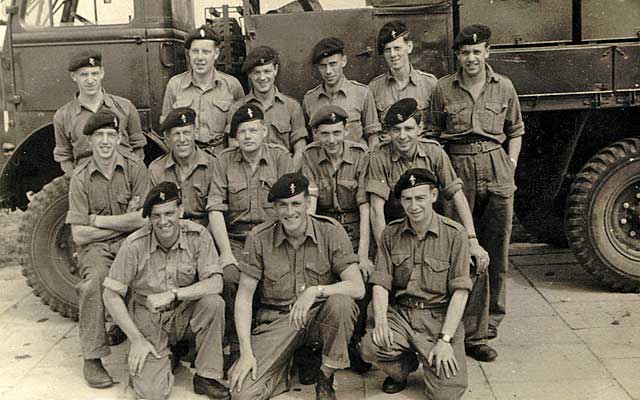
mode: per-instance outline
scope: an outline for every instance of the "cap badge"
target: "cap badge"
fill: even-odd
[[[249,118],[253,118],[253,111],[249,108],[247,109],[247,113],[249,117]]]
[[[399,113],[396,116],[399,121],[403,121],[404,119],[403,115]]]
[[[266,64],[266,62],[265,58],[260,58],[260,64],[264,64],[262,65]]]
[[[94,58],[93,57],[89,57],[88,61],[91,66],[95,66],[96,63]]]
[[[397,35],[397,32],[394,30],[392,30],[391,33],[392,38],[393,38],[395,39]]]
[[[412,186],[415,186],[416,183],[416,179],[414,175],[411,175],[409,179],[410,182]]]
[[[294,183],[291,183],[290,187],[289,187],[291,194],[294,194],[296,190],[296,187]]]
[[[113,119],[114,126],[117,128],[118,128],[118,120],[115,116]]]
[[[334,122],[336,121],[336,115],[333,111],[330,115],[331,120]]]
[[[182,114],[181,117],[182,123],[187,123],[187,118],[185,114]]]
[[[472,38],[474,43],[478,42],[477,41],[477,33],[473,33]]]
[[[166,196],[164,192],[160,192],[158,196],[160,199],[160,200],[164,201],[166,198]]]
[[[202,38],[204,38],[206,36],[205,31],[204,29],[200,29],[199,33]]]

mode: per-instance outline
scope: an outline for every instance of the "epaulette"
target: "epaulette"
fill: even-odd
[[[308,150],[314,149],[318,149],[321,148],[321,144],[319,142],[315,141],[314,142],[307,144],[304,150],[305,152]]]
[[[197,232],[201,233],[207,231],[207,229],[203,227],[203,226],[192,221],[190,220],[182,219],[179,221],[180,225],[181,231],[188,232]]]
[[[437,81],[437,77],[434,75],[430,73],[425,72],[417,69],[414,69],[418,74],[432,78]]]
[[[438,141],[437,140],[423,137],[419,137],[421,138],[418,138],[418,141],[422,143],[434,144],[440,146],[438,147],[443,147],[441,143]]]
[[[383,73],[375,77],[369,82],[370,84],[374,82],[375,81],[377,81],[384,78],[386,74],[387,73]]]
[[[89,163],[91,159],[91,157],[86,157],[81,160],[76,166],[73,171],[72,174],[76,176],[81,174],[84,169],[86,168]]]
[[[346,140],[345,143],[346,143],[352,148],[356,148],[362,150],[363,152],[367,152],[369,149],[369,147],[363,143]]]
[[[277,223],[278,221],[277,219],[273,219],[259,224],[252,228],[250,232],[251,234],[255,235],[260,233],[268,229]]]
[[[231,146],[223,149],[218,153],[218,157],[221,157],[222,155],[236,150],[240,148],[238,147],[240,146],[234,145]]]
[[[369,87],[365,84],[354,80],[347,80],[350,82],[358,86],[365,87],[363,88],[367,88]]]
[[[445,216],[440,215],[440,219],[444,224],[449,226],[459,231],[464,231],[465,229],[463,225],[456,221],[449,218]]]
[[[306,91],[304,96],[307,96],[305,95],[310,94],[320,89],[322,85],[323,84],[320,84],[316,86],[311,89],[310,88],[307,92]]]
[[[126,239],[127,242],[132,243],[136,240],[151,235],[152,231],[151,232],[152,227],[151,224],[147,224],[130,234]]]
[[[269,148],[278,149],[283,151],[287,153],[289,153],[289,150],[284,146],[280,144],[274,143],[264,143],[265,146]]]
[[[336,220],[333,218],[326,216],[314,214],[310,214],[311,217],[313,218],[321,221],[330,223],[335,226],[340,225],[340,223]]]
[[[406,218],[407,217],[404,217],[390,221],[387,225],[396,225],[402,223]]]
[[[143,160],[140,160],[138,156],[131,152],[124,151],[119,153],[129,162],[132,162],[136,164],[144,163],[143,162]]]

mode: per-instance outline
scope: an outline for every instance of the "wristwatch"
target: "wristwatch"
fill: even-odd
[[[440,333],[438,335],[438,340],[441,340],[446,343],[450,344],[452,340],[452,336],[446,334]]]
[[[172,293],[174,297],[173,302],[177,302],[179,300],[178,295],[178,290],[177,288],[173,288],[172,290],[171,288],[171,293]]]

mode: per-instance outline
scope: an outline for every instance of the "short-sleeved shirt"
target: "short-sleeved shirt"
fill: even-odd
[[[372,134],[381,131],[381,126],[378,119],[374,98],[367,86],[358,82],[343,78],[337,91],[334,97],[325,91],[324,84],[321,84],[310,90],[304,96],[302,105],[308,119],[321,108],[331,104],[339,106],[345,110],[348,114],[348,119],[347,124],[348,132],[347,139],[357,142],[367,143],[366,139]]]
[[[252,171],[250,164],[244,157],[240,148],[236,146],[223,150],[215,162],[207,206],[207,211],[218,211],[224,213],[229,237],[242,241],[253,227],[275,217],[274,205],[267,201],[268,194],[272,186],[279,177],[291,171],[292,167],[291,157],[286,149],[280,145],[264,143],[260,160],[256,170]]]
[[[77,164],[79,160],[91,156],[92,150],[87,136],[83,134],[83,130],[89,117],[95,113],[76,97],[56,111],[53,119],[55,140],[54,155],[54,160],[59,163],[70,161]],[[103,104],[99,107],[110,110],[118,116],[122,137],[120,148],[123,153],[143,148],[147,142],[142,129],[139,114],[134,105],[127,99],[103,92]]]
[[[244,96],[244,91],[240,83],[235,77],[216,70],[211,83],[204,90],[193,82],[191,71],[187,71],[170,78],[164,95],[161,122],[172,109],[183,107],[191,107],[196,113],[196,120],[197,140],[206,143],[220,141],[224,136],[227,114],[232,104]]]
[[[307,287],[319,285],[328,285],[338,282],[342,273],[351,265],[359,261],[353,251],[347,234],[343,227],[334,220],[310,214],[307,218],[307,225],[304,242],[295,249],[287,237],[281,223],[277,221],[269,222],[257,226],[248,234],[243,253],[243,260],[238,268],[245,274],[261,282],[259,293],[262,304],[277,306],[292,305]]]
[[[181,182],[178,171],[178,166],[170,153],[166,154],[160,158],[153,161],[149,167],[149,172],[152,184],[156,185],[164,181],[169,181],[175,183],[181,191],[182,197],[182,202],[185,212],[184,217],[196,221],[206,221],[207,213],[206,208],[215,160],[214,156],[202,150],[196,148],[194,163],[188,170],[185,179]]]
[[[501,143],[506,140],[524,135],[525,131],[518,97],[512,82],[505,76],[495,73],[490,66],[486,64],[486,82],[478,99],[474,101],[472,95],[463,82],[461,70],[440,79],[432,95],[430,110],[430,120],[429,129],[434,131],[439,138],[445,141],[463,140],[470,135],[482,137]]]
[[[396,80],[392,74],[388,71],[376,77],[370,81],[369,86],[375,101],[380,122],[382,123],[385,115],[390,106],[399,100],[406,98],[411,98],[415,99],[422,116],[422,121],[426,122],[429,109],[430,98],[438,79],[433,75],[416,69],[411,66],[408,84],[403,88],[398,88]]]
[[[218,255],[212,238],[206,228],[187,220],[180,220],[180,232],[176,242],[171,248],[165,249],[158,242],[151,225],[147,225],[134,232],[125,239],[110,269],[108,277],[104,280],[104,286],[118,293],[124,297],[130,287],[139,295],[146,296],[192,285],[197,282],[205,280],[216,274],[222,274],[222,269],[218,262]]]
[[[275,87],[275,95],[273,103],[266,108],[263,105],[255,96],[253,91],[233,104],[227,116],[227,124],[226,131],[228,134],[233,113],[244,104],[251,103],[258,105],[264,111],[264,119],[269,129],[267,142],[279,144],[287,148],[292,155],[294,151],[294,146],[298,141],[302,140],[306,141],[307,133],[304,116],[300,103],[291,97],[283,94]]]
[[[381,144],[370,154],[366,191],[376,195],[386,200],[385,213],[388,221],[405,216],[400,201],[392,195],[393,188],[402,174],[407,170],[413,168],[425,168],[433,172],[438,179],[440,193],[447,199],[451,199],[455,193],[462,189],[462,181],[457,175],[448,156],[437,141],[426,139],[418,139],[414,159],[409,159],[397,150],[393,142]]]
[[[382,234],[375,269],[370,278],[369,282],[387,289],[396,298],[406,295],[421,298],[434,307],[444,306],[448,303],[453,292],[460,289],[471,290],[472,286],[469,269],[469,254],[467,234],[463,227],[454,221],[434,213],[424,238],[420,239],[407,218],[394,221],[385,227]]]
[[[69,210],[66,217],[66,223],[73,225],[89,225],[90,214],[108,216],[121,215],[127,213],[129,202],[135,196],[139,196],[139,202],[141,206],[150,188],[150,181],[147,169],[144,164],[133,155],[125,154],[117,154],[113,173],[110,180],[105,177],[98,168],[93,157],[84,160],[74,170],[70,181],[69,192]],[[127,235],[124,231],[121,235]]]

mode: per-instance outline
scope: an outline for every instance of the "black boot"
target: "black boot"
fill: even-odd
[[[194,393],[201,395],[205,395],[211,399],[220,400],[227,400],[231,398],[229,390],[223,385],[214,379],[206,378],[195,374],[193,380]]]

